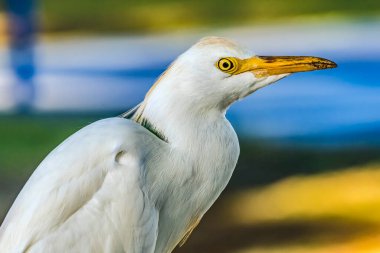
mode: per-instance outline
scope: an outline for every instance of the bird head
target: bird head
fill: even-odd
[[[322,58],[306,56],[258,56],[246,49],[225,38],[213,37],[207,37],[202,39],[179,57],[172,64],[147,94],[146,100],[155,93],[155,95],[161,94],[167,98],[174,96],[178,99],[177,106],[184,101],[191,101],[192,104],[209,108],[213,107],[222,109],[226,108],[235,101],[245,97],[250,94],[259,89],[277,81],[293,73],[332,68],[338,66],[333,62]]]

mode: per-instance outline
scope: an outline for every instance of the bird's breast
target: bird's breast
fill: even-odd
[[[188,143],[187,148],[180,149],[177,154],[172,150],[170,159],[172,168],[168,170],[169,185],[167,189],[170,194],[163,194],[167,196],[163,201],[162,209],[160,212],[160,220],[163,224],[160,226],[159,237],[166,237],[163,241],[174,247],[186,234],[194,228],[195,221],[199,221],[204,214],[212,205],[226,186],[230,179],[237,162],[239,154],[239,148],[237,136],[229,123],[224,121],[217,124],[212,125],[208,128],[200,129],[198,133],[193,136],[192,143]],[[161,249],[159,244],[157,249]],[[159,252],[169,252],[164,250]]]

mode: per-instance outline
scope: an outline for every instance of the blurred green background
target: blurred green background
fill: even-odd
[[[71,0],[61,2],[50,0],[46,0],[41,3],[42,18],[44,29],[51,32],[64,31],[109,32],[129,32],[138,33],[172,31],[176,29],[191,28],[210,28],[232,26],[247,24],[288,22],[292,20],[347,19],[356,18],[373,18],[379,16],[379,2],[375,0],[351,1],[337,0],[333,1],[325,0],[316,1],[288,0],[284,1],[278,0],[256,1],[249,0],[229,1],[204,0],[186,1],[165,0],[161,1],[148,0],[138,1],[108,0],[110,1],[86,0],[77,1]]]
[[[299,52],[321,53],[341,62],[339,70],[292,79],[278,87],[270,87],[266,93],[252,94],[252,100],[234,108],[229,116],[240,137],[241,154],[236,171],[227,189],[208,213],[185,245],[175,252],[245,252],[249,253],[300,252],[380,252],[380,141],[380,116],[377,112],[380,100],[379,83],[373,76],[379,66],[380,29],[380,2],[375,0],[351,1],[310,0],[224,1],[209,0],[199,1],[175,1],[67,0],[63,1],[46,0],[38,2],[32,1],[32,20],[36,20],[31,47],[37,50],[31,61],[36,71],[30,79],[37,91],[32,102],[12,102],[0,104],[0,222],[19,191],[35,168],[48,153],[71,134],[95,120],[118,115],[143,98],[144,92],[158,75],[177,54],[203,35],[230,34],[277,46],[273,52],[297,53],[296,48],[282,46],[295,29],[301,30],[298,39],[303,40],[303,29],[320,33],[325,47]],[[12,23],[9,17],[9,4],[2,2],[1,29],[1,51],[0,92],[4,94],[3,101],[10,100],[24,89],[9,92],[13,86],[24,87],[26,81],[12,72],[12,57],[10,53]],[[136,70],[132,67],[144,54],[121,60],[114,55],[109,59],[98,52],[119,54],[133,45],[121,41],[122,46],[110,51],[115,39],[124,38],[129,42],[134,39],[143,44],[137,50],[146,51],[147,41],[155,41],[165,37],[163,44],[173,41],[174,50],[160,50],[162,44],[157,43],[158,52],[148,59],[155,66],[147,65]],[[123,103],[111,96],[107,97],[100,92],[95,98],[85,97],[78,99],[75,94],[99,88],[102,83],[107,83],[108,90],[117,89],[108,83],[142,83],[137,89],[125,86],[126,96],[133,102]],[[311,82],[316,79],[307,94],[312,98],[322,93],[321,100],[311,105],[299,99],[303,93],[295,100],[285,96],[276,107],[260,107],[266,101],[273,103],[271,99],[298,88],[289,84]],[[287,126],[280,121],[284,107],[296,101],[295,108],[304,108],[303,113],[290,108],[285,115],[299,125],[311,130],[304,135],[284,134],[279,137],[275,134]],[[60,102],[53,97],[45,103],[42,98],[60,87],[69,87],[70,83],[77,85],[75,89],[63,92],[74,106],[55,106]],[[335,27],[331,34],[343,31],[346,37],[341,41],[337,39],[332,40],[324,33],[331,27]],[[331,104],[325,103],[328,99],[322,95],[335,89],[349,90],[354,87],[350,94],[332,93]],[[101,107],[75,105],[77,100],[95,100]],[[335,123],[336,118],[342,118],[341,112],[349,116],[350,124]],[[350,106],[357,96],[372,103],[357,102],[358,109]],[[242,108],[251,105],[264,111],[244,112]],[[355,31],[366,31],[371,37],[354,37]],[[371,116],[360,122],[365,110],[374,110]],[[332,113],[327,117],[317,112],[324,107]],[[314,120],[325,124],[323,129],[313,125]],[[279,33],[285,40],[280,40],[271,33]],[[80,58],[81,52],[95,57]],[[241,121],[250,117],[247,127]],[[95,61],[103,64],[91,69]],[[341,104],[345,111],[334,109]],[[107,100],[116,103],[108,107]],[[80,45],[78,51],[70,51]],[[273,117],[275,121],[263,121]],[[274,129],[268,135],[266,129]],[[363,51],[354,52],[362,46]],[[249,33],[250,29],[260,33]],[[295,133],[299,128],[291,128]]]

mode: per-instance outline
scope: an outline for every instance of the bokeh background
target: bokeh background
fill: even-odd
[[[75,131],[95,120],[120,114],[140,102],[153,82],[175,57],[203,36],[212,35],[228,37],[262,55],[313,55],[327,58],[339,63],[337,69],[291,75],[277,84],[259,91],[246,99],[233,105],[227,116],[239,134],[241,145],[241,157],[231,182],[221,197],[208,213],[185,245],[175,252],[234,252],[245,253],[306,252],[310,253],[329,252],[349,253],[380,252],[380,83],[378,79],[380,68],[380,1],[376,0],[243,0],[225,1],[209,0],[197,1],[65,0],[2,0],[0,16],[0,222],[23,185],[40,161],[57,145]]]

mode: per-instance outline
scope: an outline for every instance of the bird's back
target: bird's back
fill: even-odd
[[[157,230],[158,212],[148,199],[142,183],[145,175],[144,161],[149,155],[151,149],[161,150],[155,137],[139,125],[129,120],[118,118],[112,118],[96,122],[82,129],[70,137],[49,154],[35,171],[20,193],[0,228],[0,253],[15,252],[153,252]]]

